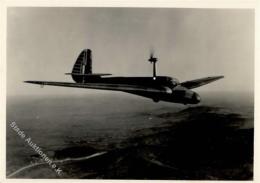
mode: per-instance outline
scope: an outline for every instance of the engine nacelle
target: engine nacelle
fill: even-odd
[[[200,102],[201,100],[200,96],[195,92],[188,89],[179,85],[180,86],[176,86],[173,90],[172,95],[174,101],[185,104],[196,104]]]

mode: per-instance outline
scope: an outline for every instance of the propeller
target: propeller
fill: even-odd
[[[152,63],[153,63],[157,62],[157,58],[155,57],[154,56],[154,51],[152,48],[150,51],[150,58],[147,60]]]
[[[155,50],[151,49],[150,54],[150,58],[147,60],[153,64],[153,79],[156,80],[156,62],[158,61],[156,57],[154,57],[154,51]]]

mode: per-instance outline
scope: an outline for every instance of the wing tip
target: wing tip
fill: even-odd
[[[24,83],[37,84],[43,84],[43,82],[39,81],[23,81]]]
[[[224,78],[224,75],[219,75],[221,76],[215,76],[215,78],[216,80]]]

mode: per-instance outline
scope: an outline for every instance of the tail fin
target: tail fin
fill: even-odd
[[[79,55],[76,61],[72,70],[72,74],[91,74],[92,72],[92,60],[91,51],[90,49],[86,49],[82,51]]]
[[[102,76],[110,75],[111,74],[101,73],[92,73],[92,51],[89,49],[84,49],[79,55],[74,65],[71,73],[65,73],[71,75],[73,80],[77,83],[83,83],[87,81],[87,79],[99,78]]]
[[[71,73],[72,77],[75,82],[80,82],[80,83],[84,82],[86,77],[85,75],[88,74],[92,74],[92,59],[91,50],[89,49],[84,49],[79,55],[75,63]]]

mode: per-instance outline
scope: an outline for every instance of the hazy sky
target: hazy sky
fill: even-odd
[[[158,75],[166,75],[178,78],[181,81],[189,80],[207,76],[224,75],[226,79],[201,87],[198,91],[207,90],[242,91],[253,91],[254,83],[254,10],[210,9],[179,9],[169,8],[165,9],[137,8],[8,8],[7,25],[7,95],[40,94],[77,94],[97,91],[87,91],[83,89],[76,89],[45,86],[43,90],[39,86],[22,83],[26,80],[39,80],[72,82],[71,77],[63,74],[71,71],[74,63],[81,50],[87,48],[93,49],[93,71],[101,73],[112,73],[116,75],[135,76],[152,76],[152,65],[147,61],[150,49],[153,48],[159,60],[157,67]]]

